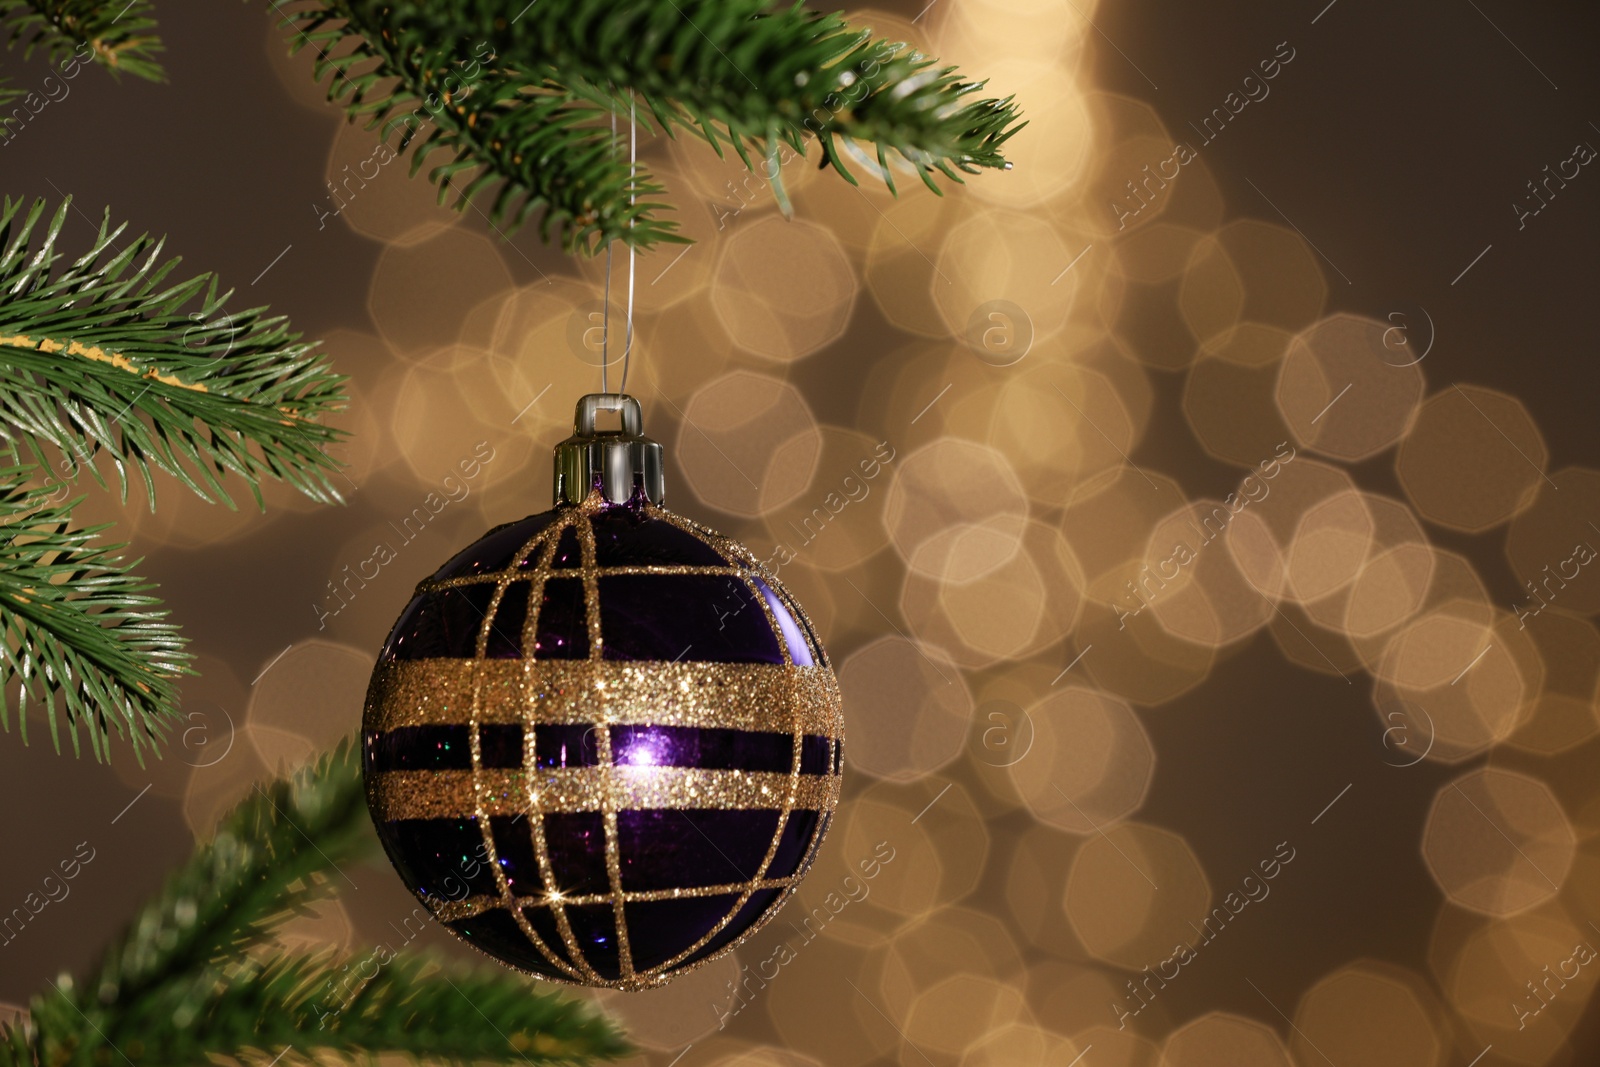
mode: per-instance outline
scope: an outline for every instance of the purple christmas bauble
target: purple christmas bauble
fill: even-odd
[[[443,924],[476,948],[521,971],[566,983],[646,989],[725,952],[772,917],[806,873],[840,796],[843,723],[838,686],[815,634],[796,602],[747,549],[636,495],[629,503],[609,503],[596,491],[587,499],[495,528],[422,583],[390,633],[372,677],[364,717],[364,763],[370,808],[383,845],[402,878]]]

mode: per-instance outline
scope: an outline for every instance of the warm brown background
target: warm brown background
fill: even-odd
[[[1527,684],[1497,737],[1449,764],[1430,759],[1405,770],[1383,745],[1371,674],[1335,651],[1349,683],[1300,650],[1280,622],[1181,668],[1193,677],[1163,693],[1145,683],[1162,670],[1115,649],[1105,607],[1121,580],[1095,584],[1085,518],[1062,510],[1122,456],[1023,481],[1036,522],[1058,528],[1077,554],[1073,590],[1056,638],[993,655],[999,636],[964,640],[920,615],[902,541],[880,531],[888,482],[858,514],[843,512],[838,539],[863,547],[786,571],[846,672],[853,746],[846,814],[814,876],[812,907],[878,839],[910,857],[745,1011],[715,1030],[733,967],[709,970],[666,993],[607,1001],[634,1024],[652,1063],[699,1066],[751,1045],[787,1046],[828,1064],[949,1063],[987,1029],[1003,1042],[967,1051],[967,1063],[1283,1063],[1264,1045],[1210,1060],[1172,1033],[1213,1011],[1267,1026],[1300,1063],[1585,1064],[1600,1056],[1590,974],[1532,1023],[1538,1042],[1474,1016],[1473,997],[1505,1003],[1554,960],[1531,947],[1503,975],[1460,946],[1500,922],[1510,943],[1544,945],[1536,928],[1585,930],[1598,915],[1593,722],[1571,728],[1574,745],[1541,755],[1539,685],[1588,703],[1599,644],[1585,615],[1542,647],[1543,682]],[[1281,437],[1264,424],[1271,396],[1208,400],[1208,426],[1246,426],[1235,465],[1213,457],[1184,402],[1207,310],[1168,281],[1132,282],[1109,196],[1287,40],[1297,54],[1177,183],[1163,218],[1211,234],[1232,219],[1260,219],[1305,242],[1326,298],[1305,322],[1283,310],[1296,303],[1287,267],[1246,271],[1246,315],[1295,330],[1341,310],[1392,323],[1431,316],[1437,341],[1420,368],[1432,397],[1453,382],[1519,398],[1537,431],[1517,445],[1581,504],[1600,497],[1568,467],[1594,463],[1592,282],[1600,181],[1585,169],[1519,231],[1510,203],[1579,141],[1600,144],[1593,48],[1600,17],[1584,6],[1503,3],[884,4],[886,33],[927,31],[972,72],[991,71],[1038,121],[1018,138],[1023,181],[1028,161],[1079,159],[1083,173],[1030,203],[957,190],[945,216],[918,193],[894,226],[831,176],[796,170],[800,218],[831,229],[774,266],[759,250],[788,240],[762,192],[720,233],[714,218],[735,206],[696,144],[673,151],[689,231],[703,239],[665,276],[672,254],[640,261],[641,284],[658,277],[683,285],[672,312],[642,315],[636,390],[646,402],[647,432],[668,444],[673,506],[769,550],[878,440],[895,446],[890,478],[921,448],[981,439],[1019,469],[1035,470],[1039,455],[1105,449],[1077,418],[1129,427],[1125,497],[1140,477],[1171,477],[1185,496],[1219,498]],[[241,306],[270,301],[356,379],[347,509],[314,509],[277,494],[266,517],[200,509],[168,486],[156,516],[133,516],[139,551],[202,660],[184,696],[192,730],[162,766],[109,768],[51,753],[44,732],[0,744],[7,861],[0,865],[1,912],[84,840],[96,853],[71,894],[0,950],[0,1001],[20,1002],[61,969],[82,970],[218,809],[274,766],[354,727],[368,660],[413,582],[492,523],[543,508],[549,495],[545,447],[559,436],[570,400],[591,382],[565,325],[599,275],[539,245],[531,232],[500,243],[475,213],[452,229],[396,165],[319,231],[325,180],[371,142],[317,105],[304,63],[274,59],[281,50],[260,5],[167,3],[160,8],[172,84],[113,83],[96,69],[73,82],[0,156],[0,191],[76,202],[170,236],[169,248],[241,289]],[[1062,773],[1006,775],[986,746],[975,704],[1049,696],[1061,666],[1133,706],[1106,755],[1099,797],[1122,781],[1132,799],[1094,821],[1160,870],[1213,904],[1284,839],[1297,858],[1135,1023],[1117,1033],[1108,1004],[1131,972],[1171,951],[1104,950],[1095,921],[1156,924],[1205,909],[1163,899],[1138,919],[1111,899],[1143,891],[1106,885],[1097,904],[1070,904],[1092,847],[1112,840],[1028,791],[1086,773],[1067,754],[1029,754]],[[1498,916],[1458,907],[1473,878],[1430,873],[1419,845],[1446,783],[1486,763],[1543,784],[1564,814],[1522,811],[1525,848],[1568,858],[1557,898]],[[958,223],[998,209],[1055,234],[1064,257],[1018,241],[984,298],[1014,300],[1043,322],[1057,293],[1048,280],[1089,244],[1070,341],[1055,338],[1013,369],[983,364],[952,339],[927,262]],[[1346,466],[1361,488],[1407,503],[1430,543],[1467,558],[1502,615],[1527,599],[1520,584],[1563,553],[1512,569],[1503,520],[1474,536],[1431,520],[1429,500],[1468,507],[1475,473],[1450,466],[1486,445],[1464,430],[1442,439],[1433,498],[1395,477],[1395,448]],[[454,505],[320,633],[312,605],[479,440],[497,456],[470,497]],[[1118,395],[1083,394],[1030,443],[992,428],[1007,375],[1050,361],[1090,361]],[[301,941],[378,941],[412,905],[385,867],[348,871],[353,887]],[[1010,52],[1044,63],[1039,42],[1061,36],[1049,64],[1071,91],[1028,86]],[[1483,826],[1467,833],[1468,869],[1516,865]],[[924,715],[899,741],[873,730],[876,702]],[[1514,502],[1527,537],[1538,539],[1540,477]],[[741,963],[767,960],[783,935],[770,928],[739,953]],[[1496,453],[1481,463],[1486,498],[1509,480]],[[969,698],[946,692],[925,667],[962,674]],[[4,68],[26,87],[46,71],[7,55]],[[1599,607],[1586,571],[1563,606]],[[988,519],[986,503],[952,497],[957,519]],[[770,405],[755,429],[740,427],[740,406]],[[1351,790],[1313,826],[1309,821],[1348,783]]]

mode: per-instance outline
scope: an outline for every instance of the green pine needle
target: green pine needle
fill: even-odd
[[[150,0],[0,0],[0,33],[6,33],[8,47],[22,46],[25,57],[37,50],[43,51],[53,63],[60,64],[76,54],[82,59],[91,58],[115,75],[123,73],[154,82],[166,82],[166,73],[154,57],[164,49],[155,32],[157,25]]]
[[[584,1002],[533,988],[530,981],[500,968],[448,966],[419,953],[377,951],[343,962],[327,955],[277,954],[265,960],[249,959],[223,969],[219,981],[192,984],[169,998],[157,998],[141,1016],[118,1020],[118,1029],[105,1034],[137,1062],[141,1053],[163,1064],[208,1064],[210,1053],[237,1057],[252,1053],[287,1064],[314,1063],[314,1054],[333,1052],[353,1060],[392,1051],[439,1063],[582,1064],[618,1058],[632,1051],[614,1027]],[[349,993],[338,995],[349,978],[356,978]],[[211,995],[196,996],[203,983]]]
[[[726,144],[750,168],[759,160],[774,174],[774,193],[785,203],[774,163],[781,144],[802,151],[808,135],[821,145],[823,163],[855,183],[843,156],[878,160],[875,169],[893,190],[892,167],[907,167],[937,192],[935,172],[959,182],[963,173],[1007,166],[1000,149],[1022,126],[1012,99],[973,98],[983,88],[900,43],[883,41],[848,26],[842,18],[760,0],[432,0],[313,0],[285,18],[294,46],[317,49],[316,77],[330,76],[329,96],[386,137],[400,129],[402,147],[426,128],[412,173],[434,149],[447,149],[449,161],[429,171],[442,196],[456,188],[459,208],[490,187],[497,190],[488,218],[492,225],[514,228],[540,209],[545,240],[554,234],[568,251],[594,252],[614,239],[642,248],[683,239],[671,221],[657,218],[659,186],[642,166],[632,175],[608,128],[612,117],[635,114],[647,132],[687,130],[722,152]]]
[[[291,50],[309,47],[316,50],[315,77],[329,79],[328,99],[343,105],[351,122],[361,120],[386,142],[396,133],[398,152],[416,143],[410,165],[413,176],[439,151],[444,153],[428,173],[443,204],[453,192],[455,209],[463,210],[493,190],[486,218],[492,226],[516,230],[537,210],[543,240],[558,239],[566,249],[593,248],[629,231],[639,245],[682,241],[674,224],[653,218],[662,188],[642,173],[634,176],[600,123],[609,113],[565,89],[540,71],[525,74],[501,67],[486,47],[468,48],[468,42],[392,30],[387,11],[370,5],[335,0],[287,13],[283,26],[292,33]]]
[[[63,266],[57,239],[72,207],[68,198],[39,230],[47,205],[40,199],[24,213],[22,200],[6,199],[0,209],[0,424],[0,433],[18,440],[33,459],[70,480],[85,471],[103,481],[95,459],[104,456],[114,467],[125,499],[130,469],[143,478],[151,507],[156,503],[151,466],[170,474],[203,498],[233,504],[222,478],[230,472],[242,477],[259,506],[259,480],[278,477],[319,502],[340,499],[328,478],[338,465],[324,450],[343,435],[320,420],[343,407],[343,377],[331,372],[324,355],[289,331],[284,317],[266,317],[264,308],[228,310],[230,297],[209,273],[167,284],[178,258],[161,261],[164,239],[125,236],[126,223],[113,228],[107,215],[89,252]]]
[[[415,953],[378,948],[346,958],[285,952],[271,941],[280,924],[345,884],[344,868],[377,853],[361,782],[359,749],[349,740],[310,767],[258,789],[223,818],[215,833],[143,908],[84,983],[64,976],[31,1001],[27,1025],[0,1032],[0,1064],[97,1065],[128,1060],[185,1067],[252,1052],[290,1064],[313,1063],[313,1054],[332,1052],[353,1060],[390,1051],[451,1063],[582,1063],[622,1057],[632,1051],[613,1026],[582,1002],[539,990],[527,980],[499,967],[450,968]]]
[[[63,724],[76,754],[84,737],[98,760],[108,758],[111,736],[125,737],[140,760],[161,742],[178,700],[175,679],[188,669],[182,639],[146,583],[130,574],[113,547],[94,544],[96,529],[71,529],[72,502],[62,503],[70,483],[85,473],[105,485],[99,459],[113,467],[124,500],[131,474],[142,478],[150,506],[156,505],[153,469],[168,473],[205,499],[233,503],[224,479],[237,474],[260,505],[260,480],[277,477],[321,502],[340,499],[329,480],[338,465],[325,450],[343,435],[321,421],[343,405],[343,378],[330,370],[324,356],[263,308],[229,311],[229,298],[209,274],[170,284],[178,259],[162,260],[163,241],[143,235],[130,239],[106,218],[88,252],[67,262],[58,244],[72,202],[47,213],[46,203],[0,202],[0,527],[0,725],[9,730],[14,695],[22,739],[27,742],[27,705],[42,707],[58,752]]]
[[[53,503],[55,492],[37,484],[37,468],[14,465],[0,469],[0,724],[9,732],[13,691],[17,694],[17,719],[24,743],[27,739],[27,706],[43,708],[57,752],[64,724],[75,754],[80,753],[80,728],[97,759],[107,759],[112,734],[128,739],[138,759],[163,738],[165,724],[175,721],[176,681],[190,660],[176,626],[158,608],[152,585],[132,575],[115,553],[124,546],[93,543],[106,526],[71,530],[70,517],[77,500]]]

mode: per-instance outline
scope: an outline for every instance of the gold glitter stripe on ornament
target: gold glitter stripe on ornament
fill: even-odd
[[[524,546],[512,561],[511,570],[515,571],[541,545],[529,593],[522,637],[522,648],[534,647],[542,602],[544,584],[564,532],[574,524],[569,514],[550,526]],[[528,832],[544,888],[548,894],[558,888],[544,830],[543,812],[537,789],[528,789],[527,794]],[[564,906],[558,902],[550,907],[558,932],[571,958],[582,970],[585,982],[601,981],[600,977],[579,945]],[[502,891],[502,902],[512,913],[531,940],[538,940],[524,912],[514,906],[515,895],[507,888]],[[533,782],[536,769],[536,749],[526,745],[524,756],[525,784]],[[480,678],[476,683],[473,730],[477,733],[477,720],[482,704],[482,683]],[[483,781],[481,763],[474,763],[475,781]],[[486,828],[485,836],[493,836]]]
[[[381,819],[468,818],[480,811],[485,816],[527,814],[531,799],[545,814],[658,809],[775,810],[783,808],[794,782],[793,809],[832,811],[839,797],[841,776],[666,767],[623,767],[548,768],[531,775],[517,769],[443,770],[398,770],[375,774],[371,794]]]
[[[675,575],[747,577],[748,568],[730,565],[670,565],[629,565],[551,568],[547,573],[548,578],[598,578],[626,575]],[[416,590],[421,593],[508,581],[512,582],[529,580],[533,572],[514,563],[510,569],[422,582]]]
[[[786,888],[795,882],[794,876],[711,886],[642,891],[624,891],[621,898],[627,903],[648,902],[738,894],[750,891]],[[434,915],[442,921],[455,921],[474,917],[494,908],[506,906],[502,898],[492,895],[479,895],[456,900],[435,900],[430,902]],[[602,894],[586,894],[516,897],[512,902],[518,907],[574,906],[612,903],[610,892]]]
[[[792,732],[791,767],[783,793],[781,809],[771,842],[752,879],[757,882],[764,877],[775,856],[789,819],[798,803],[802,779],[800,772],[803,740],[806,731],[800,727],[801,711],[799,703],[783,706],[790,714],[789,728]],[[747,885],[724,916],[691,945],[654,967],[647,970],[645,975],[660,976],[703,949],[740,913],[754,893],[754,885]],[[745,585],[761,609],[790,669],[802,669],[795,666],[792,653],[772,605],[763,594],[754,576],[748,573],[743,576]],[[717,549],[726,553],[730,550],[724,545]]]
[[[618,802],[609,722],[600,722],[594,730],[597,758],[601,766],[598,804],[602,817],[606,863],[610,888],[609,896],[616,930],[620,977],[625,983],[635,976],[627,919],[622,899],[620,855],[617,819]],[[592,524],[586,513],[578,532],[589,639],[589,662],[602,662],[603,653],[602,604],[595,574],[597,546]]]
[[[474,801],[474,813],[490,869],[493,873],[500,899],[507,904],[514,900],[514,894],[498,856],[498,850],[486,808],[486,798],[492,803],[494,782],[485,782],[481,772],[481,737],[478,728],[478,711],[481,694],[475,685],[470,704],[472,711],[470,726],[471,779]],[[514,921],[529,941],[552,966],[574,978],[596,977],[581,956],[574,956],[582,970],[575,969],[550,948],[519,909],[511,909]],[[493,620],[506,590],[506,583],[500,583],[494,591],[477,640],[477,653],[480,659],[484,655]],[[537,540],[524,547],[524,554],[537,544]],[[549,558],[550,550],[545,549],[544,558]]]
[[[379,733],[406,726],[478,723],[657,725],[799,732],[838,739],[843,737],[842,698],[830,668],[766,664],[644,661],[439,659],[390,662],[373,677],[364,727]]]

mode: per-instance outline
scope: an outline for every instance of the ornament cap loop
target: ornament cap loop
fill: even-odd
[[[658,505],[664,504],[664,467],[662,446],[642,434],[642,407],[634,397],[620,393],[585,394],[575,405],[574,435],[554,447],[554,504],[580,504],[597,489],[607,502],[618,504],[640,497]],[[596,418],[601,411],[619,414],[621,430],[596,430]]]

